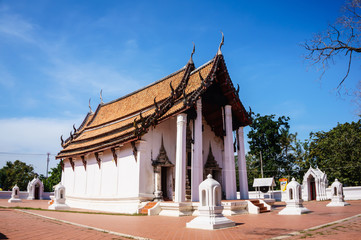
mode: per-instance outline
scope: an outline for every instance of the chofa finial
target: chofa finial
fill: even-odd
[[[195,45],[193,41],[193,49],[190,57],[189,64],[193,64],[193,59],[192,58],[195,52]]]
[[[221,30],[222,38],[222,39],[218,49],[217,55],[222,55],[221,48],[224,44],[224,35],[222,31]]]
[[[102,88],[100,92],[100,96],[101,104],[105,103],[103,102],[102,93]]]
[[[91,106],[91,97],[89,100],[89,112],[92,113],[93,113]]]

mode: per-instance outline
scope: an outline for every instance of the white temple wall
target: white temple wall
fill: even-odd
[[[69,160],[65,160],[64,163],[64,170],[62,174],[63,176],[63,184],[66,188],[66,195],[72,195],[73,193],[74,181],[74,173],[73,171],[70,163]]]
[[[85,196],[96,197],[100,196],[101,176],[101,169],[99,169],[99,167],[94,155],[95,154],[92,154],[88,156],[87,161],[87,182],[88,180],[87,187],[87,195]]]
[[[146,152],[151,153],[151,157],[154,161],[157,157],[161,146],[162,135],[163,136],[164,146],[168,157],[171,163],[175,164],[176,146],[176,118],[171,118],[156,126],[156,128],[151,128],[149,132],[142,137],[148,144],[147,144],[146,148]],[[150,167],[151,166],[151,162],[149,158]],[[150,169],[153,171],[153,168]]]
[[[170,162],[175,165],[176,161],[175,159],[176,153],[176,118],[171,118],[161,123],[154,128],[152,127],[147,134],[145,134],[142,138],[144,141],[143,145],[145,150],[143,154],[144,157],[141,157],[140,170],[141,181],[140,186],[140,193],[151,194],[155,191],[154,180],[154,171],[151,160],[155,160],[158,156],[161,146],[162,136],[165,149]],[[173,173],[173,178],[175,175]]]
[[[203,118],[202,123],[204,127],[203,136],[203,166],[206,162],[208,157],[209,151],[209,144],[211,143],[212,148],[212,152],[214,156],[214,157],[218,164],[220,168],[223,168],[223,159],[224,155],[223,153],[224,149],[223,140],[215,135],[211,128]]]
[[[138,197],[139,191],[139,173],[138,164],[133,154],[132,148],[130,144],[126,144],[121,147],[119,151],[117,151],[118,162],[117,166],[118,170],[118,174],[117,179],[118,179],[117,196],[121,198],[131,198]],[[116,183],[115,178],[111,181],[114,185]]]
[[[74,167],[75,165],[74,172],[75,183],[74,188],[74,196],[84,196],[86,193],[86,172],[82,163],[81,159],[76,159],[74,162]]]
[[[139,196],[142,197],[149,197],[153,198],[154,186],[154,176],[153,167],[151,163],[151,155],[149,150],[148,149],[148,145],[150,144],[151,140],[146,141],[144,140],[137,145],[138,155],[137,159],[139,175]]]
[[[114,160],[113,161],[113,156],[111,150],[106,150],[101,157],[101,175],[102,177],[101,181],[101,185],[100,196],[103,197],[116,197],[117,191],[116,187],[117,187],[116,181],[117,177],[117,167]]]

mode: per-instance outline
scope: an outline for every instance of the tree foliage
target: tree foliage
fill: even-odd
[[[339,179],[344,185],[353,186],[360,186],[361,184],[361,119],[357,122],[339,124],[334,128],[327,132],[322,131],[311,134],[310,151],[309,153],[312,160],[319,168],[327,173],[329,181],[333,182],[335,178]]]
[[[248,134],[250,151],[247,157],[247,163],[250,169],[257,169],[250,174],[250,176],[261,177],[260,170],[261,169],[260,162],[260,155],[262,153],[264,177],[270,177],[274,176],[277,179],[286,174],[290,174],[289,170],[293,168],[294,159],[291,154],[293,150],[292,143],[295,139],[295,135],[289,133],[289,118],[284,116],[275,119],[275,115],[269,115],[261,116],[260,114],[254,115],[253,113],[253,123],[250,125],[251,129]]]
[[[27,188],[28,182],[32,180],[36,175],[36,174],[32,165],[28,165],[25,163],[18,160],[16,160],[13,164],[11,161],[7,161],[5,165],[1,170],[0,168],[0,187],[4,190],[11,190],[14,185],[17,184],[21,191],[23,191],[27,190]]]
[[[48,192],[52,192],[54,190],[53,187],[58,184],[61,180],[62,169],[60,163],[58,163],[58,164],[55,168],[51,168],[51,171],[49,171],[49,176],[47,179],[43,176],[41,175],[40,179],[43,181],[44,187],[44,191]]]
[[[304,46],[308,53],[306,57],[313,64],[321,64],[324,73],[328,67],[330,62],[333,63],[335,56],[344,55],[348,58],[348,63],[347,70],[344,77],[340,82],[337,88],[340,88],[347,77],[350,71],[353,55],[361,53],[361,0],[348,0],[343,8],[344,14],[339,18],[335,24],[330,24],[326,31],[321,33],[316,34],[313,38],[305,43]]]

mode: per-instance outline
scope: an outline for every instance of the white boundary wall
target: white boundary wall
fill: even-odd
[[[0,199],[10,199],[11,197],[12,191],[0,191]],[[42,194],[43,200],[50,200],[50,195],[52,195],[55,193],[51,192],[43,192],[43,196]],[[28,195],[28,192],[26,191],[20,191],[20,194],[19,192],[20,199],[27,199]]]
[[[354,187],[344,187],[343,189],[345,198],[343,199],[346,200],[361,200],[361,186],[358,186]],[[265,199],[269,198],[269,194],[268,193],[264,194],[261,192],[259,197],[259,195],[258,191],[249,191],[249,197],[250,199],[267,198]],[[274,191],[274,197],[276,201],[284,201],[285,199],[282,194],[286,193],[279,190],[275,190],[277,191]],[[331,188],[326,188],[326,194],[328,199],[331,199]]]

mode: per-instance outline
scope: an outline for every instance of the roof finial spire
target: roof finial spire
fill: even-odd
[[[193,64],[193,59],[192,58],[195,52],[195,46],[194,42],[192,42],[193,44],[193,49],[190,57],[189,64]]]
[[[99,104],[103,104],[104,102],[103,103],[102,92],[102,88],[100,92],[100,97],[101,103]]]
[[[91,106],[91,97],[89,100],[89,113],[93,113]]]
[[[222,31],[221,30],[222,38],[222,39],[218,49],[217,55],[222,55],[221,48],[223,44],[224,46],[224,35]]]

